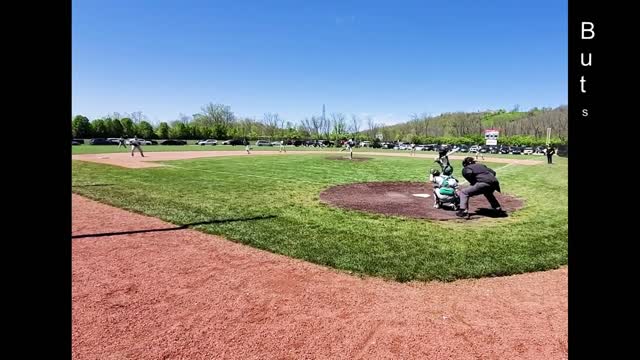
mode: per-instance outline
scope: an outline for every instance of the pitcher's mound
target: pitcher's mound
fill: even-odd
[[[336,207],[395,216],[400,216],[423,219],[443,220],[460,219],[455,216],[455,211],[443,208],[439,209],[433,208],[433,196],[426,197],[416,196],[416,194],[432,194],[432,184],[424,182],[369,182],[334,186],[320,193],[320,201]],[[484,196],[477,196],[470,199],[469,207],[470,219],[476,219],[483,217],[498,217]],[[522,207],[524,202],[511,196],[495,193],[503,209],[510,213]]]

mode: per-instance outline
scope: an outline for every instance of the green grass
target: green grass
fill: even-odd
[[[388,157],[378,157],[366,162],[326,161],[325,154],[298,156],[221,157],[167,162],[171,167],[140,169],[127,169],[106,165],[73,161],[73,192],[123,208],[157,217],[175,224],[186,224],[201,221],[243,219],[272,216],[268,218],[199,225],[197,229],[262,249],[355,273],[404,281],[415,280],[452,280],[462,278],[504,275],[556,268],[567,263],[567,159],[557,158],[557,165],[524,166],[499,164],[488,164],[498,171],[504,192],[525,199],[526,207],[505,219],[486,219],[470,222],[437,222],[369,214],[333,208],[319,202],[319,193],[331,185],[367,181],[424,181],[426,170],[432,166],[432,160]],[[459,160],[453,162],[457,173],[461,170]]]
[[[144,152],[159,152],[182,151],[235,151],[244,152],[244,146],[219,145],[213,146],[188,145],[178,146],[146,145],[142,147]],[[127,149],[117,148],[117,145],[86,145],[80,145],[72,146],[72,154],[96,154],[122,152],[130,151],[127,146]],[[363,152],[369,152],[399,154],[404,154],[409,157],[411,152],[407,150],[403,150],[364,148],[353,148],[354,153]],[[545,156],[521,155],[485,154],[485,157],[499,157],[504,158],[527,159],[546,161]],[[285,150],[294,152],[307,151],[333,151],[338,152],[341,148],[321,148],[288,146]],[[278,151],[280,147],[274,146],[273,147],[263,146],[259,147],[253,146],[251,151]],[[434,156],[438,153],[431,151],[418,151],[417,154]],[[454,156],[475,156],[474,154],[457,152]]]
[[[213,146],[187,145],[176,146],[164,145],[146,145],[142,147],[144,152],[158,152],[181,151],[244,151],[244,146],[219,145]],[[97,154],[104,153],[125,152],[130,149],[128,146],[126,150],[122,148],[118,149],[118,145],[91,145],[86,144],[82,145],[72,146],[72,154]],[[288,146],[286,151],[309,151],[336,150],[336,148],[326,148],[298,147]],[[279,151],[279,146],[263,146],[257,147],[252,145],[252,151]],[[371,149],[374,150],[382,150],[380,149]],[[388,151],[396,151],[394,150],[385,150]]]
[[[491,115],[484,119],[482,119],[482,127],[491,127],[498,123],[511,122],[526,117],[527,113],[525,112],[509,112],[505,113]]]

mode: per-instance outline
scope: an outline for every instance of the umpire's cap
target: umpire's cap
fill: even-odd
[[[462,164],[464,168],[465,167],[471,164],[473,164],[475,163],[475,159],[472,157],[467,157],[463,160]]]

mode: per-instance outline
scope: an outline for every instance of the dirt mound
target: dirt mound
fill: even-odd
[[[400,216],[423,219],[443,220],[460,219],[455,216],[455,211],[442,208],[438,209],[433,208],[433,189],[432,184],[424,182],[368,182],[334,186],[320,193],[320,201],[336,207],[395,216]],[[477,196],[470,199],[469,208],[470,218],[475,219],[486,217],[495,217],[499,216],[492,210],[485,196]],[[511,196],[496,193],[496,197],[505,211],[510,213],[522,207],[524,202]]]

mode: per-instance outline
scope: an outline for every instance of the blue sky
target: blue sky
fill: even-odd
[[[154,123],[178,119],[180,113],[192,115],[208,102],[227,104],[238,115],[261,119],[265,112],[279,113],[285,120],[296,122],[303,118],[321,114],[323,103],[328,113],[337,112],[373,117],[376,121],[390,124],[407,121],[411,113],[438,114],[444,112],[510,108],[553,107],[567,103],[567,2],[554,0],[358,1],[211,1],[72,0],[72,113],[85,115],[92,119],[116,112],[123,114],[141,111]]]

